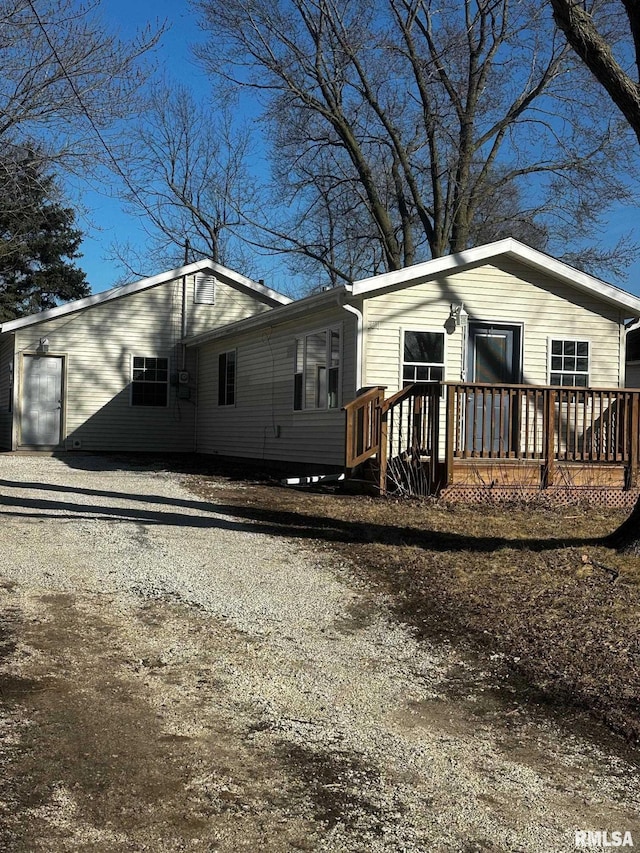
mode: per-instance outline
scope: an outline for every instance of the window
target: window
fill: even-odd
[[[550,344],[550,360],[549,383],[554,386],[573,387],[586,387],[589,383],[589,371],[590,349],[589,341],[551,339]]]
[[[444,380],[444,333],[437,331],[404,331],[402,377],[404,385],[415,382],[440,381]]]
[[[215,304],[215,287],[216,281],[215,277],[210,275],[200,273],[195,275],[194,282],[194,303],[199,304]]]
[[[235,405],[236,371],[236,351],[232,350],[220,354],[218,368],[218,406],[230,406]]]
[[[143,406],[166,407],[168,402],[168,358],[133,356],[132,363],[131,406]]]
[[[337,327],[311,333],[296,340],[294,362],[294,410],[313,409],[339,409],[340,369],[340,352],[341,346],[340,331]]]

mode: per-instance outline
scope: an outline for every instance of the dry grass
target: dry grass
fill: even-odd
[[[210,488],[207,478],[194,478],[193,487],[200,494],[227,503],[235,515],[260,523],[280,534],[312,540],[348,558],[366,589],[385,594],[397,616],[423,636],[442,637],[500,660],[503,669],[526,685],[526,692],[561,706],[585,709],[634,742],[640,739],[640,626],[637,619],[640,594],[640,557],[624,557],[601,545],[600,538],[614,530],[625,517],[625,512],[581,507],[561,508],[521,506],[448,506],[432,501],[390,500],[319,492],[295,491],[258,483],[223,490]],[[616,581],[608,568],[620,574]]]

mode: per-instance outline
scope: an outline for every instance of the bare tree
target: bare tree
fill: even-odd
[[[326,266],[333,275],[350,276],[350,264],[366,262],[368,271],[396,269],[424,258],[462,250],[490,233],[510,233],[557,247],[569,234],[574,247],[608,204],[625,196],[627,188],[619,176],[618,136],[585,76],[567,98],[566,77],[573,56],[537,3],[522,0],[513,6],[506,0],[445,0],[436,6],[427,0],[278,0],[228,0],[221,5],[208,0],[196,0],[211,41],[199,54],[211,73],[260,94],[272,134],[278,193],[290,202],[289,216],[275,229],[272,221],[263,223],[277,239],[293,235],[289,247]],[[335,209],[355,212],[349,228],[336,222]]]
[[[97,134],[106,134],[114,124],[135,109],[134,97],[145,77],[141,60],[157,43],[163,26],[144,32],[133,42],[124,42],[106,28],[99,17],[98,3],[83,6],[71,0],[0,0],[0,141],[5,149],[11,146],[24,146],[46,160],[46,168],[61,167],[82,171],[106,156]]]
[[[246,266],[246,259],[236,234],[248,225],[242,213],[244,205],[250,205],[256,191],[248,165],[252,151],[250,134],[247,128],[235,120],[229,105],[198,102],[186,87],[164,81],[153,87],[148,98],[146,110],[129,134],[130,142],[122,167],[128,176],[124,196],[131,209],[143,214],[144,226],[149,236],[153,260],[161,263],[184,262],[208,257],[217,262]],[[132,264],[127,247],[119,247],[119,259],[131,268]]]

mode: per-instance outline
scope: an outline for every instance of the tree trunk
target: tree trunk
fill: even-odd
[[[640,556],[640,497],[636,503],[630,515],[615,531],[605,538],[604,544],[617,550],[621,553],[631,555]]]
[[[640,143],[640,87],[616,61],[611,46],[598,30],[591,16],[577,0],[551,0],[554,17],[557,25],[564,33],[570,45],[600,83],[623,114]],[[637,13],[629,15],[629,21],[632,28],[640,27],[640,20]],[[634,29],[633,36],[637,40],[640,34],[639,30]],[[627,5],[630,12],[636,7],[631,3]]]

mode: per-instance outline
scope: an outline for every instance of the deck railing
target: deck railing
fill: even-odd
[[[552,484],[554,462],[616,463],[628,466],[632,480],[637,476],[640,429],[640,391],[625,389],[565,388],[546,386],[504,385],[485,385],[473,383],[452,383],[447,386],[447,460],[450,467],[454,459],[527,459],[544,461],[548,468],[547,483]]]
[[[414,489],[422,492],[427,490],[435,473],[435,467],[438,463],[440,408],[443,387],[440,382],[410,384],[385,400],[383,387],[377,387],[364,392],[344,407],[346,412],[346,455],[345,466],[350,470],[373,456],[377,457],[380,491],[385,493],[387,479],[390,474],[399,480],[403,477],[419,477],[422,485],[417,489],[417,479],[413,484]]]
[[[371,457],[379,453],[380,448],[381,420],[381,408],[384,401],[385,386],[377,386],[363,392],[344,407],[346,414],[345,467],[349,469],[355,468]]]
[[[506,385],[487,385],[476,383],[433,383],[412,384],[385,400],[383,387],[370,390],[347,405],[347,439],[346,468],[352,468],[375,455],[378,461],[380,490],[385,492],[388,474],[394,471],[394,461],[413,462],[427,468],[429,482],[434,485],[439,464],[438,480],[447,482],[456,460],[489,459],[538,460],[545,469],[543,485],[552,485],[555,465],[560,462],[579,462],[585,464],[615,463],[625,466],[628,485],[636,485],[640,453],[640,391],[627,389],[564,388],[548,386]],[[446,424],[446,435],[441,439],[441,427]],[[447,417],[441,418],[442,406]]]

